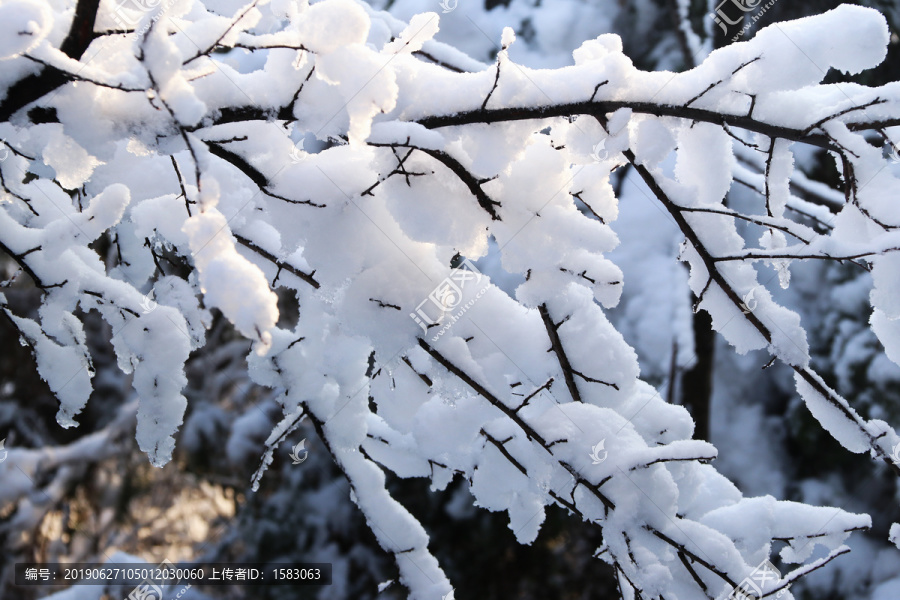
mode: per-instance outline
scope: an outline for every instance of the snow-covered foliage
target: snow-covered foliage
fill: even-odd
[[[192,352],[204,346],[214,308],[253,344],[246,358],[251,380],[274,391],[284,414],[260,452],[257,485],[279,443],[306,417],[345,476],[358,506],[382,548],[393,556],[411,599],[437,600],[454,589],[429,548],[428,533],[385,487],[385,472],[430,479],[436,491],[462,476],[480,508],[506,512],[518,542],[533,542],[552,504],[604,531],[597,556],[614,567],[623,598],[715,598],[737,586],[782,543],[781,560],[797,566],[762,591],[773,595],[845,552],[849,533],[872,526],[868,514],[745,495],[709,463],[718,455],[711,443],[693,439],[693,419],[641,379],[637,355],[606,317],[628,283],[608,256],[619,242],[613,226],[620,208],[609,175],[629,164],[680,231],[688,285],[715,328],[739,354],[762,349],[794,371],[797,392],[824,429],[852,453],[868,453],[900,473],[899,437],[885,421],[864,418],[813,370],[801,316],[776,302],[766,287],[770,274],[786,289],[794,261],[847,261],[871,272],[871,327],[892,362],[900,361],[900,217],[892,193],[899,182],[882,145],[900,146],[900,90],[821,83],[830,69],[855,74],[882,62],[890,36],[884,18],[874,10],[845,5],[822,15],[763,29],[752,39],[710,52],[694,40],[699,65],[685,73],[639,71],[625,55],[619,37],[610,33],[582,43],[571,66],[537,71],[513,62],[514,31],[502,31],[494,64],[485,65],[436,40],[440,15],[421,13],[404,22],[352,0],[253,2],[228,13],[194,0],[168,0],[145,10],[84,0],[62,11],[36,0],[15,0],[0,6],[0,185],[0,246],[43,293],[38,320],[17,316],[0,301],[59,401],[59,425],[74,427],[92,392],[93,367],[80,314],[96,310],[109,325],[116,357],[139,399],[136,438],[154,466],[169,462],[186,407],[184,367]],[[794,186],[817,186],[794,171],[794,149],[805,144],[831,153],[845,183],[842,192],[822,191],[818,206],[793,195]],[[512,296],[472,265],[495,247],[504,270],[521,281]],[[300,307],[296,326],[280,327],[277,288],[290,289]],[[759,192],[757,206],[741,211],[723,202],[735,181]],[[764,229],[757,241],[740,234],[746,221]]]

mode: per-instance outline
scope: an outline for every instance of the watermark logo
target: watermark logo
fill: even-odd
[[[753,24],[761,18],[769,8],[771,8],[778,0],[769,0],[767,4],[760,6],[762,0],[722,0],[716,7],[714,12],[708,15],[714,19],[712,20],[721,27],[724,34],[728,35],[728,26],[738,25],[743,20],[745,15],[755,9],[758,9],[756,13],[731,40],[732,42],[736,41],[742,36],[749,31]],[[723,7],[730,4],[737,8],[736,12],[731,8],[731,13],[737,17],[732,19]]]
[[[158,305],[156,301],[153,298],[154,292],[152,289],[148,294],[144,295],[140,303],[142,310],[143,314],[148,314],[156,309]]]
[[[8,452],[4,447],[5,441],[6,443],[6,438],[2,439],[4,440],[0,440],[0,463],[4,462],[8,456]]]
[[[126,30],[137,26],[144,14],[156,9],[161,4],[162,0],[118,0],[115,5],[112,16],[118,27]],[[152,18],[150,22],[134,32],[139,37],[147,32],[151,26],[159,20],[168,10],[174,4],[176,0],[167,0],[162,9]]]
[[[897,464],[900,465],[900,443],[899,443],[893,447],[893,451],[891,455],[892,460]],[[0,442],[0,448],[2,448],[2,442]],[[2,462],[2,458],[0,458],[0,462]]]
[[[748,314],[755,310],[757,306],[757,301],[754,296],[756,288],[756,287],[751,288],[747,294],[743,297],[740,305],[742,310],[743,314]]]
[[[450,320],[431,340],[435,341],[468,311],[471,306],[488,290],[486,285],[470,300],[463,305],[463,289],[471,283],[479,283],[484,276],[471,261],[465,259],[459,267],[453,269],[450,275],[438,284],[425,300],[419,303],[415,312],[410,313],[410,317],[422,328],[423,332],[428,333],[428,329],[442,322],[448,314]]]
[[[605,438],[598,443],[592,447],[592,451],[589,455],[592,460],[592,464],[596,465],[600,464],[606,460],[608,456],[608,451],[605,450]]]
[[[292,163],[298,163],[304,160],[309,154],[303,149],[303,144],[302,140],[294,145],[289,152]]]
[[[608,158],[608,152],[605,148],[605,139],[599,142],[594,146],[590,155],[592,159],[596,162],[602,162]]]
[[[439,6],[443,9],[442,12],[447,13],[451,12],[457,8],[458,4],[458,0],[441,0]],[[451,594],[452,597],[452,591]]]
[[[146,578],[142,583],[138,584],[128,595],[124,600],[166,600],[166,597],[176,600],[182,597],[192,587],[191,583],[186,585],[174,596],[166,596],[161,586]],[[157,578],[161,573],[165,579],[169,579],[175,572],[173,563],[166,559],[159,563],[153,571],[158,572]],[[171,587],[168,592],[171,593]]]
[[[115,3],[113,11],[113,20],[120,26],[125,29],[133,27],[137,25],[142,17],[142,13],[148,12],[156,8],[161,2],[161,0],[121,0]]]
[[[777,582],[781,579],[781,573],[770,561],[764,560],[746,577],[732,589],[728,595],[720,598],[720,600],[755,600],[763,597],[764,589],[768,581]],[[790,586],[788,586],[774,594],[769,593],[765,598],[777,599],[786,593]]]
[[[164,600],[162,587],[146,578],[142,583],[138,584],[128,595],[124,600]],[[165,569],[169,569],[175,565],[166,559],[157,565],[156,570]]]
[[[126,600],[163,600],[163,592],[160,586],[150,583],[142,583],[135,587],[126,598]]]
[[[888,158],[890,162],[895,164],[900,163],[900,152],[896,146],[890,143],[888,145],[889,148],[888,153]]]
[[[710,14],[716,24],[722,28],[723,33],[727,35],[728,31],[726,24],[732,26],[739,24],[744,17],[745,13],[749,12],[758,6],[761,0],[728,0],[723,0],[715,7],[715,12]],[[737,7],[739,11],[736,19],[730,19],[723,6],[729,3]]]
[[[292,464],[295,465],[303,463],[308,457],[308,450],[305,449],[306,437],[304,439],[294,446],[293,445],[292,451],[289,456],[292,460]],[[300,456],[300,452],[303,452],[302,457]]]

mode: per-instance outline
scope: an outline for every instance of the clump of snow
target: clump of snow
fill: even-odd
[[[62,426],[67,428],[78,425],[74,418],[84,407],[92,391],[91,378],[92,372],[86,346],[64,346],[57,343],[44,333],[36,322],[7,313],[26,338],[20,341],[31,346],[34,351],[39,373],[60,401],[60,406],[57,416],[57,422]]]
[[[92,156],[74,140],[57,129],[52,132],[49,140],[43,150],[43,158],[46,164],[56,170],[56,178],[65,189],[78,189],[90,177],[96,166],[102,163]]]
[[[797,389],[810,411],[823,427],[843,446],[852,452],[860,453],[865,451],[869,448],[869,444],[863,433],[852,421],[848,420],[842,408],[848,407],[846,400],[837,396],[837,405],[831,402],[819,392],[797,372],[795,379]],[[819,377],[814,376],[818,383],[824,387],[825,383]]]
[[[420,50],[426,42],[432,39],[439,30],[439,16],[435,13],[430,12],[416,15],[411,18],[409,24],[397,38],[385,46],[384,52],[393,53],[401,53],[410,54]]]
[[[23,54],[37,47],[49,33],[52,28],[54,21],[53,13],[50,6],[45,3],[31,0],[10,0],[0,6],[0,60],[7,59]]]
[[[362,43],[366,40],[370,24],[368,16],[362,7],[351,0],[325,0],[311,5],[301,13],[296,28],[305,47],[318,54],[325,55],[344,47]]]
[[[188,238],[202,288],[207,304],[220,309],[242,334],[259,342],[257,351],[264,354],[271,342],[271,331],[278,319],[277,296],[268,288],[268,283],[259,268],[240,255],[235,248],[235,242],[224,216],[215,207],[209,207],[206,211],[186,220],[183,229]]]

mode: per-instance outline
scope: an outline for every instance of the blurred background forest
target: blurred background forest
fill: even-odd
[[[104,561],[121,551],[155,564],[165,559],[264,562],[332,562],[335,584],[326,588],[214,588],[190,591],[195,598],[320,598],[339,599],[403,598],[405,589],[396,583],[379,592],[379,584],[398,577],[392,558],[381,551],[349,496],[351,491],[308,424],[295,431],[276,454],[258,492],[250,491],[250,478],[259,463],[265,439],[281,415],[271,392],[248,381],[245,358],[249,346],[220,315],[206,334],[211,341],[188,362],[188,410],[173,461],[163,469],[152,468],[134,441],[133,388],[116,366],[107,325],[95,314],[84,315],[93,356],[95,390],[75,429],[63,429],[54,421],[58,403],[37,373],[33,359],[8,322],[0,318],[0,434],[8,448],[60,448],[77,444],[118,419],[118,432],[91,461],[67,458],[63,451],[41,471],[36,490],[20,497],[0,480],[0,599],[43,598],[56,590],[12,586],[12,563],[27,561]],[[796,394],[790,371],[781,365],[762,370],[767,360],[760,352],[739,356],[712,332],[707,313],[692,313],[685,266],[677,261],[680,233],[629,169],[619,169],[613,178],[620,202],[620,218],[612,224],[622,243],[611,257],[625,272],[624,300],[608,315],[640,357],[642,376],[672,402],[686,405],[698,423],[695,437],[707,439],[720,449],[716,467],[748,495],[766,495],[872,514],[873,528],[850,539],[854,552],[791,588],[803,600],[883,600],[876,587],[900,571],[900,553],[887,545],[887,528],[900,517],[896,479],[866,456],[845,452],[812,418]],[[430,492],[427,480],[402,480],[388,473],[390,490],[429,530],[432,550],[456,586],[456,599],[618,598],[610,567],[592,556],[602,541],[598,527],[581,527],[557,508],[552,510],[532,546],[517,545],[506,516],[473,508],[465,480],[456,479],[445,492]],[[513,26],[519,39],[510,52],[512,60],[534,68],[571,65],[571,52],[584,41],[611,31],[621,36],[626,54],[642,69],[683,71],[700,61],[678,28],[679,5],[687,6],[692,29],[717,47],[730,43],[739,26],[726,38],[708,15],[714,4],[672,0],[445,0],[438,38],[487,63],[494,61],[503,26]],[[780,302],[800,313],[810,337],[816,370],[864,416],[900,425],[900,370],[888,361],[869,327],[869,273],[854,266],[812,261],[794,266],[791,287],[781,290],[772,271],[760,277]],[[838,2],[777,0],[743,36],[750,38],[759,27],[826,11]],[[853,78],[830,72],[825,82],[853,81],[873,86],[900,80],[900,49],[896,33],[884,64]],[[795,168],[837,190],[841,182],[831,158],[817,150],[797,149]],[[41,293],[23,276],[3,290],[15,315],[34,317]],[[371,1],[404,21],[419,12],[443,10],[436,0]],[[518,282],[503,273],[491,255],[477,264],[511,294]],[[884,13],[893,32],[900,23],[900,2],[862,2]],[[297,302],[281,288],[281,325],[296,321]],[[307,437],[308,460],[292,466],[290,447]],[[752,200],[752,191],[735,184],[727,201],[736,206]],[[0,255],[3,281],[13,278],[16,268],[8,256]],[[216,2],[223,15],[239,9],[241,0]],[[802,198],[811,190],[795,189]]]

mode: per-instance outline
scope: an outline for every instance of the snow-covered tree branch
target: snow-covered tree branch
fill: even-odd
[[[603,531],[597,557],[613,566],[623,599],[724,598],[781,544],[781,560],[797,566],[761,591],[769,598],[843,554],[850,533],[872,527],[869,515],[766,497],[748,497],[714,468],[715,446],[694,436],[692,416],[642,379],[637,355],[606,317],[629,283],[608,255],[617,247],[615,173],[631,168],[684,238],[680,259],[690,267],[688,287],[718,333],[740,354],[762,349],[795,372],[796,390],[820,425],[851,453],[867,453],[900,476],[900,435],[883,419],[864,417],[814,370],[801,316],[777,302],[766,286],[774,278],[786,289],[797,261],[845,262],[871,274],[871,327],[892,362],[900,364],[900,214],[893,193],[900,182],[883,147],[900,148],[900,92],[894,82],[880,87],[822,82],[831,69],[856,75],[884,60],[890,33],[882,14],[855,5],[763,29],[750,40],[710,51],[690,28],[682,2],[672,4],[690,71],[642,71],[625,55],[619,36],[606,34],[581,44],[570,67],[531,70],[509,58],[516,35],[504,29],[494,64],[486,65],[433,38],[441,25],[438,13],[417,14],[407,23],[353,0],[287,3],[254,1],[227,15],[197,0],[168,0],[146,10],[82,0],[63,10],[37,0],[11,0],[0,6],[0,248],[20,270],[10,284],[38,287],[41,301],[36,318],[17,315],[0,293],[2,313],[35,355],[40,374],[59,400],[58,424],[75,427],[93,391],[92,357],[85,340],[84,315],[95,310],[108,325],[116,360],[138,396],[136,440],[156,467],[170,461],[188,402],[186,366],[193,353],[216,344],[206,334],[218,312],[253,346],[245,356],[252,381],[271,390],[284,416],[260,451],[259,469],[245,476],[258,486],[279,444],[307,418],[343,475],[378,544],[393,557],[411,599],[445,599],[454,587],[429,547],[428,532],[388,490],[385,473],[428,479],[436,491],[463,477],[479,507],[509,513],[509,526],[523,545],[535,541],[550,506]],[[797,148],[812,148],[830,155],[843,183],[837,190],[793,171]],[[472,263],[493,252],[520,282],[512,293]],[[279,325],[279,291],[287,289],[300,307],[296,325]],[[735,182],[756,194],[752,208],[726,201]],[[119,417],[97,440],[118,435],[126,421]]]

